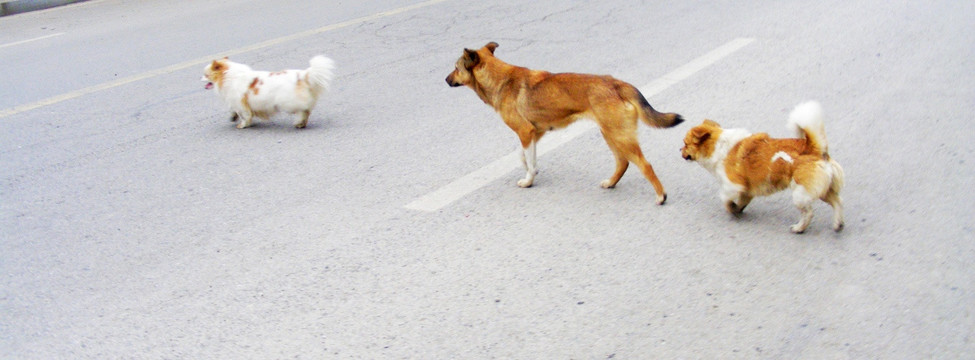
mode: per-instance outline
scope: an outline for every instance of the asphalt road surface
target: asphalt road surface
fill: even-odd
[[[819,1],[815,2],[567,1],[313,1],[95,1],[0,19],[0,355],[9,359],[219,358],[402,359],[866,359],[975,358],[975,125],[975,1]],[[634,167],[612,191],[598,186],[614,170],[613,158],[598,132],[582,124],[543,141],[535,187],[518,189],[517,138],[469,88],[449,88],[444,80],[464,47],[474,48],[498,41],[497,56],[511,63],[549,70],[610,74],[639,86],[658,110],[680,112],[689,122],[673,129],[640,128],[641,146],[670,194],[666,206],[653,205],[653,189]],[[807,234],[793,235],[787,228],[798,217],[787,192],[755,200],[740,219],[727,214],[718,200],[716,180],[697,165],[679,158],[684,133],[705,118],[781,137],[790,135],[784,125],[790,108],[812,98],[824,104],[830,152],[846,169],[846,228],[838,234],[829,229],[830,208],[821,202]],[[286,115],[238,131],[218,98],[199,81],[206,61],[224,56],[266,70],[306,67],[309,57],[325,53],[338,65],[333,91],[320,100],[307,129],[294,129]]]

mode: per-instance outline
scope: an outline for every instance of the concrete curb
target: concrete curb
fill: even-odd
[[[18,14],[32,11],[41,10],[73,3],[82,2],[88,0],[6,0],[8,1],[0,0],[0,17],[5,16]]]

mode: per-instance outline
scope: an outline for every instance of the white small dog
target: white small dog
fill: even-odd
[[[212,89],[215,85],[219,95],[233,111],[231,121],[242,120],[236,127],[241,129],[251,126],[254,116],[266,119],[278,112],[283,112],[300,115],[299,120],[293,125],[297,128],[304,128],[307,124],[311,110],[315,107],[318,97],[327,90],[333,77],[334,62],[330,58],[321,55],[313,57],[309,62],[310,68],[303,70],[288,70],[273,72],[252,70],[249,66],[229,61],[227,58],[216,60],[205,67],[202,81],[207,82],[205,89]]]

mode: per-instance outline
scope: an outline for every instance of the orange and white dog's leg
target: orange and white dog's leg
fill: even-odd
[[[795,185],[793,192],[793,199],[794,205],[800,210],[800,218],[798,223],[791,226],[791,231],[798,234],[804,232],[810,223],[813,217],[812,204],[816,198],[810,195],[806,188],[801,185]]]
[[[817,199],[824,198],[830,187],[831,176],[827,171],[822,171],[825,167],[822,162],[817,162],[798,166],[794,172],[794,178],[791,185],[793,189],[793,202],[800,212],[800,221],[791,227],[792,232],[796,233],[800,233],[804,232],[810,223],[813,216],[813,204]]]
[[[825,201],[830,204],[834,211],[833,222],[832,226],[834,231],[840,231],[844,228],[843,212],[842,201],[838,193],[831,191],[825,196]]]
[[[832,207],[834,212],[833,221],[833,227],[834,231],[841,231],[844,227],[842,199],[839,194],[844,182],[844,173],[842,167],[836,162],[832,160],[828,160],[828,165],[831,170],[831,181],[829,189],[823,199]]]
[[[745,207],[751,202],[751,197],[745,194],[742,186],[736,184],[726,179],[723,179],[719,196],[727,211],[732,214],[736,215],[741,214]],[[721,176],[724,177],[723,170]]]

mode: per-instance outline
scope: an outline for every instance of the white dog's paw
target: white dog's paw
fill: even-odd
[[[533,184],[533,179],[522,179],[517,182],[517,185],[522,188],[528,188],[532,186]]]
[[[803,234],[806,229],[806,227],[801,224],[795,224],[790,227],[791,232],[795,233],[796,234]]]

